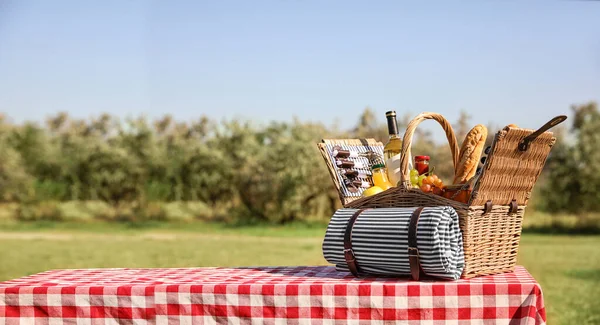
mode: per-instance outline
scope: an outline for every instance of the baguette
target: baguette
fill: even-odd
[[[469,131],[462,144],[459,154],[459,160],[455,170],[454,184],[465,184],[475,175],[482,153],[487,137],[488,130],[483,124],[478,124]]]

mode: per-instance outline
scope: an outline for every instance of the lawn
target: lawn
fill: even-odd
[[[4,249],[0,250],[0,281],[57,268],[129,267],[241,266],[258,265],[325,265],[320,249],[324,228],[303,226],[230,228],[217,225],[169,226],[155,226],[143,228],[131,228],[124,225],[97,225],[93,226],[60,224],[51,224],[41,227],[37,225],[20,225],[6,226],[0,234],[0,244]],[[523,234],[518,263],[525,266],[542,285],[550,324],[600,324],[600,236],[587,236],[573,237],[567,236]]]

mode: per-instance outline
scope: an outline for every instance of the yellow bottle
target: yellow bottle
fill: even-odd
[[[389,181],[386,169],[384,164],[376,164],[372,166],[372,177],[374,185],[379,187],[384,190],[386,190],[392,187],[394,187],[392,183]]]

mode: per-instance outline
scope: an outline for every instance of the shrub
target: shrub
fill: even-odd
[[[113,220],[116,213],[114,207],[110,206],[107,202],[101,201],[84,201],[83,206],[85,213],[89,214],[93,219],[98,220]]]
[[[18,218],[19,208],[19,204],[17,203],[3,203],[1,204],[0,205],[0,221],[4,221],[17,220]]]
[[[170,221],[189,222],[196,220],[203,220],[205,221],[212,220],[215,216],[212,209],[208,207],[205,203],[199,202],[190,202],[179,201],[175,202],[171,202],[164,204],[164,207],[166,215],[166,220]]]
[[[85,202],[81,201],[69,201],[58,204],[58,208],[60,215],[60,219],[66,221],[84,222],[88,222],[93,221],[95,216],[88,212],[85,206]]]
[[[58,221],[62,220],[61,209],[60,211],[59,204],[61,203],[54,201],[46,201],[37,203],[29,204],[21,204],[17,212],[17,219],[23,221]]]
[[[139,215],[139,220],[148,221],[166,221],[167,219],[166,209],[164,208],[162,203],[156,202],[151,202],[142,205],[136,210]]]

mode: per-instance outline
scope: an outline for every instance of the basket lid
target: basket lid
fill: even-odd
[[[489,200],[495,205],[508,205],[514,200],[520,205],[527,205],[533,188],[545,164],[547,158],[556,140],[551,132],[547,131],[541,134],[530,143],[528,150],[524,151],[519,150],[519,143],[534,132],[533,130],[514,128],[505,128],[497,133],[492,144],[491,151],[487,158],[481,174],[474,185],[470,205],[482,206]]]

